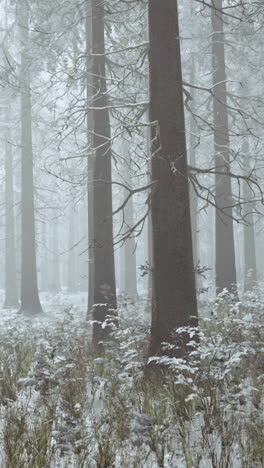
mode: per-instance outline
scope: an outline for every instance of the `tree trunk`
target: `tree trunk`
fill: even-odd
[[[79,239],[80,241],[78,247],[78,253],[79,275],[79,291],[87,293],[88,289],[88,276],[87,278],[88,262],[87,239],[88,239],[87,232],[87,228],[88,222],[87,218],[88,212],[87,204],[85,202],[80,210],[79,217]]]
[[[197,231],[198,225],[198,198],[196,193],[192,184],[190,184],[190,192],[191,212],[192,234],[193,256],[193,261],[196,269],[199,259],[198,252],[198,235]],[[190,124],[190,159],[189,157],[191,167],[195,167],[196,163],[196,152],[195,148],[196,144],[196,140],[195,133],[196,129],[195,120],[191,114],[190,119],[191,119]],[[191,77],[190,82],[194,84],[195,74],[195,65],[194,56],[192,53],[191,66]],[[190,105],[191,111],[195,111],[195,106],[192,100]],[[192,94],[192,98],[194,101],[194,91]]]
[[[243,182],[243,201],[245,202],[244,207],[244,220],[246,224],[244,224],[244,291],[250,291],[256,285],[257,279],[256,254],[255,242],[254,221],[253,215],[254,203],[250,203],[252,200],[252,190],[245,179]],[[243,144],[242,149],[244,168],[244,172],[247,177],[251,172],[249,160],[249,145],[248,141],[244,141]]]
[[[95,275],[94,270],[94,218],[93,212],[94,208],[94,182],[93,184],[94,176],[94,161],[92,155],[88,161],[88,222],[88,315],[92,309],[94,302],[94,289],[95,285],[94,284],[95,280],[94,275]]]
[[[108,315],[112,315],[116,310],[116,293],[114,259],[113,238],[111,167],[111,138],[109,112],[107,108],[108,101],[106,91],[106,84],[104,27],[104,5],[101,0],[92,0],[92,34],[93,52],[98,55],[93,57],[93,107],[97,109],[94,112],[94,134],[93,143],[95,152],[94,169],[94,202],[93,206],[94,224],[94,301],[93,314],[95,322],[93,329],[93,342],[96,344],[109,336],[109,327],[102,327],[100,323],[104,322]]]
[[[229,146],[228,123],[226,83],[225,57],[224,36],[222,12],[222,0],[212,0],[211,18],[212,20],[212,57],[214,96],[213,104],[215,163],[216,171],[221,172],[215,176],[215,197],[217,209],[215,218],[216,250],[216,292],[219,293],[225,288],[230,292],[236,293],[237,289],[233,224],[232,215],[232,196],[231,179],[228,174],[230,171],[230,151]]]
[[[135,238],[133,237],[134,233],[132,233],[130,237],[125,240],[122,250],[121,260],[123,264],[121,267],[122,274],[124,279],[123,290],[129,300],[134,302],[138,299],[137,284],[136,250]],[[129,143],[124,140],[123,143],[123,167],[121,170],[122,180],[128,188],[132,188],[133,174],[131,168],[131,164],[132,162],[130,158],[129,147]],[[121,220],[124,221],[123,232],[127,232],[133,228],[134,224],[134,210],[133,197],[131,197],[126,204],[124,208],[124,218]],[[124,189],[124,199],[126,198],[128,193],[126,189]]]
[[[147,279],[148,283],[147,290],[147,312],[149,316],[151,314],[152,304],[152,290],[153,280],[152,276],[153,264],[153,240],[152,231],[153,233],[152,222],[151,212],[150,210],[147,220],[147,240],[148,256],[147,263],[148,261],[147,270],[148,268],[147,274],[148,278]]]
[[[58,293],[61,289],[60,280],[60,272],[59,251],[59,223],[57,218],[53,219],[53,230],[52,237],[53,235],[52,252],[52,284],[52,290],[54,293]]]
[[[118,282],[118,286],[120,294],[124,295],[125,289],[125,249],[124,244],[121,244],[119,248],[119,255],[120,261],[119,268],[120,266],[119,273],[119,277],[120,281]],[[123,217],[121,214],[120,222],[122,223],[123,221]]]
[[[129,237],[131,238],[126,239],[124,246],[125,252],[125,291],[128,297],[132,302],[136,301],[138,297],[137,288],[137,280],[136,257],[136,246],[134,237]],[[125,218],[127,229],[132,229],[134,225],[133,200],[131,196],[125,208]]]
[[[6,123],[8,126],[6,131],[5,148],[5,297],[4,308],[17,308],[19,304],[18,298],[17,283],[16,260],[15,233],[14,208],[13,174],[13,159],[12,148],[10,140],[11,136],[9,126],[10,118],[9,114],[10,110],[8,106],[6,108]]]
[[[47,240],[46,223],[44,219],[41,224],[41,237],[42,251],[41,272],[41,291],[48,291],[48,277],[49,279],[48,270],[48,261]]]
[[[173,331],[179,327],[197,324],[197,309],[193,263],[189,192],[187,172],[187,162],[184,115],[180,48],[177,4],[176,0],[151,0],[148,7],[149,11],[149,33],[150,49],[149,56],[150,78],[150,121],[155,123],[152,128],[152,142],[151,176],[155,185],[153,189],[151,204],[153,233],[153,262],[152,313],[151,336],[149,354],[163,354],[162,342],[171,342]],[[182,352],[184,352],[184,343],[182,343]]]
[[[152,285],[153,281],[152,276],[153,254],[152,231],[152,227],[151,210],[150,210],[147,217],[147,258],[146,263],[147,271],[147,293],[146,310],[146,314],[147,320],[151,316],[152,302]],[[148,164],[147,167],[147,172],[148,184],[151,180],[151,163],[150,165],[151,158],[151,130],[149,126],[146,127],[147,151]],[[149,43],[149,35],[148,20],[146,17],[146,24],[145,41]],[[149,111],[146,115],[146,124],[150,121]],[[149,66],[146,70],[147,77],[149,81]],[[148,99],[150,100],[149,94],[150,90],[148,90]],[[148,194],[149,196],[151,193],[151,189]]]
[[[94,187],[93,183],[94,177],[94,156],[92,153],[92,149],[94,148],[93,139],[94,126],[93,115],[93,111],[89,110],[87,113],[87,141],[88,149],[90,152],[87,163],[88,177],[88,189],[87,193],[88,199],[88,305],[87,318],[90,318],[90,314],[94,303],[94,216],[93,212],[94,208]],[[86,62],[87,78],[87,91],[86,95],[88,106],[93,104],[93,80],[92,71],[93,61],[90,57],[92,50],[93,37],[92,32],[93,21],[92,20],[92,7],[91,0],[86,0],[86,50],[87,58]]]
[[[13,172],[14,181],[14,185],[15,189],[14,194],[15,205],[14,209],[15,219],[14,218],[15,224],[15,243],[16,247],[17,275],[17,280],[18,298],[22,297],[21,296],[21,267],[22,245],[22,235],[21,231],[22,227],[21,216],[21,191],[18,190],[18,187],[20,187],[21,174],[20,170]]]
[[[151,316],[152,304],[152,288],[153,280],[152,276],[153,258],[153,245],[152,234],[153,230],[152,223],[151,209],[148,214],[147,221],[147,265],[146,263],[147,271],[147,302],[146,307],[147,317]],[[151,149],[152,151],[151,144],[151,131],[150,127],[147,127],[147,146],[148,168],[147,166],[148,183],[151,182]],[[148,121],[150,121],[150,117],[148,113]],[[148,195],[151,195],[151,188],[150,191]],[[148,41],[150,39],[147,37]]]
[[[68,293],[76,293],[76,263],[75,240],[75,230],[76,228],[75,223],[76,217],[73,204],[70,208],[69,218],[68,249],[68,270],[67,285],[67,289]]]
[[[35,230],[34,207],[33,167],[32,132],[31,98],[30,87],[30,59],[28,55],[28,50],[29,46],[28,41],[28,12],[27,3],[21,0],[19,20],[21,32],[21,44],[22,48],[21,57],[21,149],[22,156],[21,171],[21,212],[22,234],[21,282],[21,306],[20,311],[32,314],[42,312],[42,309],[39,298],[37,280],[36,257]]]

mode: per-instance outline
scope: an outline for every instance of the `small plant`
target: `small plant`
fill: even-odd
[[[5,458],[5,466],[8,468],[12,468],[16,467],[20,468],[24,467],[23,456],[24,449],[26,441],[27,433],[27,421],[28,413],[27,408],[23,408],[10,407],[6,411],[3,429],[3,443]]]
[[[100,427],[95,430],[95,438],[97,443],[97,447],[96,464],[97,468],[115,468],[115,459],[114,440],[112,436],[112,431],[109,425],[107,423],[107,427]]]
[[[199,329],[177,329],[178,336],[188,334],[189,353],[182,357],[175,357],[174,349],[162,357],[153,357],[152,372],[146,373],[146,352],[148,340],[148,330],[144,315],[129,303],[119,314],[119,329],[113,328],[113,337],[97,352],[91,345],[91,329],[88,321],[83,325],[72,310],[56,322],[30,327],[21,317],[19,326],[9,326],[8,331],[0,333],[0,405],[2,420],[2,448],[7,468],[31,466],[35,468],[57,466],[85,468],[92,466],[103,468],[130,466],[134,468],[177,466],[188,468],[206,466],[216,468],[232,468],[234,461],[242,468],[260,468],[264,465],[263,440],[263,353],[264,331],[263,322],[264,296],[255,292],[246,296],[242,303],[236,303],[228,294],[220,296],[211,310],[208,305],[201,316]],[[176,347],[176,343],[163,346]]]

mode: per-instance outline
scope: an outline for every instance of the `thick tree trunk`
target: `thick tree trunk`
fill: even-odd
[[[109,328],[100,326],[104,322],[108,315],[113,315],[116,310],[116,293],[114,259],[113,240],[111,167],[111,138],[109,114],[107,107],[108,103],[106,85],[104,27],[104,3],[100,0],[92,0],[92,24],[93,51],[95,55],[93,58],[93,90],[94,96],[93,100],[94,114],[94,134],[93,143],[95,152],[94,171],[94,277],[94,299],[93,314],[95,322],[93,329],[93,342],[96,344],[101,341],[107,339],[109,332]]]
[[[148,214],[147,221],[147,258],[146,263],[148,263],[146,266],[148,267],[147,274],[147,294],[146,311],[146,315],[148,319],[151,315],[152,311],[152,285],[153,281],[152,276],[153,254],[152,229],[151,209]],[[147,153],[148,163],[147,168],[148,184],[151,180],[151,166],[150,162],[151,158],[151,130],[149,126],[147,126],[146,129]],[[148,18],[146,18],[146,27],[145,38],[146,42],[149,42],[149,37]],[[150,121],[149,111],[146,115],[146,124]],[[149,79],[149,66],[146,70],[146,74],[148,75],[148,81]],[[150,97],[148,94],[148,98],[150,101]]]
[[[147,221],[147,237],[148,259],[148,266],[147,264],[148,270],[147,274],[148,276],[148,287],[147,296],[148,294],[147,301],[147,311],[149,315],[151,313],[152,295],[152,289],[153,281],[152,277],[153,259],[153,246],[152,231],[153,233],[152,223],[151,210],[150,212]]]
[[[232,196],[231,179],[228,174],[230,171],[230,151],[229,146],[228,123],[226,83],[225,55],[224,36],[222,12],[222,0],[212,0],[211,18],[212,20],[212,58],[214,95],[215,95],[213,102],[214,127],[215,166],[217,171],[221,173],[215,175],[215,198],[217,207],[215,219],[216,249],[216,292],[219,293],[225,288],[230,292],[237,293],[236,276],[235,255],[232,213]]]
[[[15,235],[14,204],[13,177],[13,159],[12,148],[10,140],[10,129],[8,125],[6,132],[5,147],[5,297],[4,308],[16,308],[19,306],[17,286],[16,258]],[[9,126],[10,117],[9,114],[10,110],[7,106],[6,111],[6,122]]]
[[[245,202],[244,207],[244,220],[246,224],[244,224],[244,291],[252,290],[253,287],[256,286],[257,280],[256,254],[255,241],[254,219],[253,217],[254,203],[252,200],[252,191],[247,181],[243,181],[243,201]],[[244,172],[247,177],[251,173],[249,158],[249,145],[248,141],[244,141],[243,144],[242,149],[244,168]]]
[[[181,63],[177,4],[176,0],[150,0],[149,5],[149,31],[150,51],[149,55],[150,69],[150,121],[156,123],[152,130],[152,145],[151,176],[155,185],[153,190],[151,204],[153,232],[153,261],[152,314],[151,337],[149,352],[150,355],[163,353],[162,342],[172,342],[172,332],[179,327],[196,324],[197,309],[193,263],[190,207],[185,132]]]
[[[147,219],[147,259],[148,265],[145,265],[148,267],[147,276],[147,303],[146,308],[147,316],[151,315],[152,311],[151,312],[152,306],[152,288],[153,280],[152,276],[153,258],[153,243],[152,234],[153,230],[152,221],[151,211],[150,209]],[[151,131],[149,127],[147,129],[147,143],[148,149],[147,153],[149,162],[148,163],[148,182],[151,182],[151,162],[150,164],[151,158],[150,159],[152,147],[151,149]],[[150,117],[148,114],[148,119],[150,122]],[[150,192],[148,195],[152,193]]]
[[[94,228],[94,217],[93,213],[94,205],[94,189],[93,185],[94,175],[94,164],[93,157],[90,157],[88,163],[88,224],[88,315],[92,308],[94,303],[94,280],[95,282],[94,273]]]
[[[28,55],[28,11],[26,2],[21,1],[19,18],[21,33],[21,44],[22,48],[21,59],[21,149],[22,156],[21,171],[21,192],[22,190],[21,201],[22,243],[21,270],[21,306],[20,311],[33,314],[42,312],[42,309],[39,298],[37,280],[36,257],[35,230],[34,207],[33,167],[32,134],[31,96],[30,91],[30,59]]]

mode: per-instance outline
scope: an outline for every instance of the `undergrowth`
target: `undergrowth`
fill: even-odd
[[[164,357],[150,359],[160,371],[146,376],[148,327],[143,317],[133,305],[120,310],[119,328],[113,331],[113,337],[98,354],[91,346],[91,324],[81,322],[75,310],[67,309],[62,319],[42,326],[32,326],[21,318],[10,320],[0,332],[0,393],[2,466],[9,468],[32,467],[95,467],[99,468],[124,467],[181,467],[191,468],[264,467],[263,383],[264,379],[264,298],[256,292],[246,295],[240,303],[225,292],[217,300],[200,313],[199,329],[181,329],[177,333],[190,333],[190,352],[186,358]]]

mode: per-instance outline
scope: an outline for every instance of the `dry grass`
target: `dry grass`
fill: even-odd
[[[135,310],[124,311],[121,315],[119,330],[115,330],[115,338],[99,355],[91,348],[89,327],[67,316],[63,322],[35,334],[24,332],[2,334],[0,363],[1,367],[0,396],[2,427],[1,443],[5,467],[55,467],[58,462],[64,467],[96,467],[100,468],[121,467],[187,467],[225,468],[237,466],[252,468],[264,466],[263,383],[264,357],[261,299],[256,297],[255,306],[236,306],[226,297],[215,306],[213,316],[204,316],[200,330],[200,341],[185,360],[166,358],[163,363],[164,372],[144,376],[145,363],[144,357],[147,340],[147,330],[140,316],[132,320],[131,315],[136,314]]]

